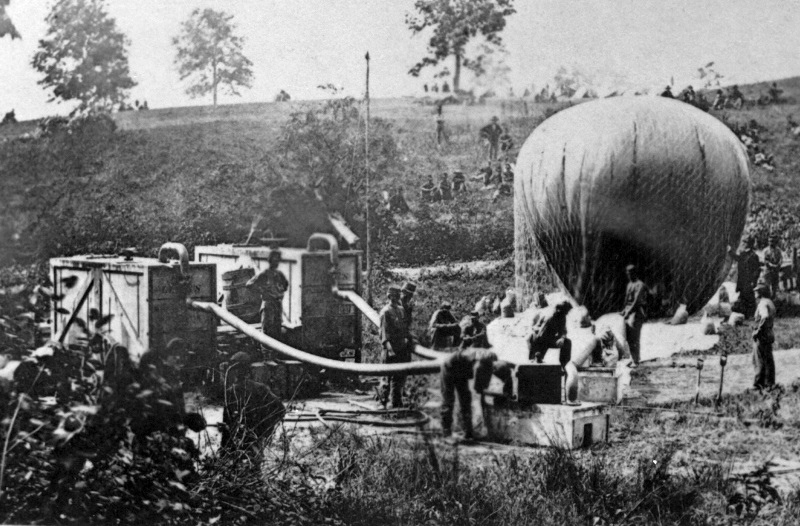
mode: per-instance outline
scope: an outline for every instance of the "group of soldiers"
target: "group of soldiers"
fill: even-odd
[[[713,102],[709,104],[702,92],[696,92],[691,85],[687,86],[677,97],[672,93],[671,86],[668,85],[660,95],[667,98],[677,99],[706,111],[713,109],[719,110],[725,108],[741,109],[745,102],[745,98],[739,89],[737,84],[728,89],[728,94],[724,93],[722,89],[718,89]]]

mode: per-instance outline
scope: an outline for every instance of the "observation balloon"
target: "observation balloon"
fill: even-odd
[[[515,221],[522,222],[548,263],[577,302],[586,306],[593,317],[623,309],[626,282],[625,265],[635,264],[643,281],[654,294],[653,311],[671,312],[683,302],[691,313],[698,310],[714,295],[728,270],[727,246],[738,247],[748,211],[750,182],[748,156],[742,143],[721,121],[686,103],[659,97],[619,97],[580,104],[557,113],[535,129],[522,147],[515,168]]]

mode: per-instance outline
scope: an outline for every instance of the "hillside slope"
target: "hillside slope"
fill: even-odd
[[[294,102],[223,106],[219,108],[179,108],[114,114],[119,130],[113,134],[65,136],[58,139],[0,140],[0,258],[4,264],[72,253],[114,251],[132,245],[150,253],[164,241],[175,240],[189,244],[242,241],[255,214],[269,215],[267,197],[279,180],[300,179],[304,174],[293,174],[275,163],[281,153],[276,149],[283,127],[293,113],[311,111],[323,102]],[[396,220],[390,230],[398,242],[391,245],[404,265],[477,256],[479,251],[510,253],[513,227],[510,197],[493,203],[490,192],[478,192],[479,183],[471,183],[475,191],[451,205],[421,206],[418,189],[424,176],[461,169],[471,177],[484,162],[485,151],[478,137],[478,130],[495,114],[509,127],[517,149],[541,120],[564,106],[492,99],[486,106],[444,106],[448,142],[436,144],[434,106],[415,99],[372,100],[372,117],[388,123],[395,146],[396,163],[389,173],[376,174],[373,189],[376,196],[397,186],[403,187],[414,214]],[[793,246],[800,232],[800,140],[787,124],[800,118],[796,102],[713,113],[739,131],[757,128],[760,148],[773,157],[772,168],[753,166],[752,219],[748,227],[763,245],[770,230],[782,234],[784,247]],[[778,82],[788,99],[800,100],[800,77]],[[768,83],[744,88],[745,93],[766,89]],[[31,123],[19,123],[14,130],[31,129]],[[354,228],[364,228],[356,212]],[[10,132],[13,127],[2,127],[0,132]]]

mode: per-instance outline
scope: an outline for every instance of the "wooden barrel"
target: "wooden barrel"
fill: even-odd
[[[260,314],[261,300],[260,295],[256,290],[247,288],[246,284],[255,274],[254,268],[243,268],[223,273],[222,277],[225,306],[228,311],[240,318],[247,323],[254,323],[260,321]]]

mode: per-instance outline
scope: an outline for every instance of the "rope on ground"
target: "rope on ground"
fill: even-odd
[[[284,418],[285,422],[304,422],[321,421],[328,422],[332,421],[381,427],[414,427],[426,425],[431,418],[422,411],[405,409],[360,411],[333,410],[295,411],[286,414]],[[413,417],[397,420],[360,418],[359,415],[382,415],[386,416],[404,414]]]

